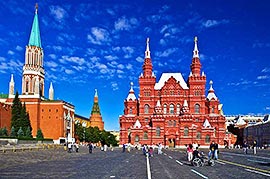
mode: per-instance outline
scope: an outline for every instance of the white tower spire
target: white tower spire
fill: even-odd
[[[150,39],[148,38],[147,37],[146,45],[145,58],[152,58],[150,56],[150,52],[149,43]]]
[[[194,43],[193,57],[194,58],[199,58],[199,51],[197,46],[197,42],[198,40],[197,36],[195,36],[194,41],[195,45]]]
[[[51,81],[49,91],[49,98],[50,100],[54,100],[54,91],[53,86]]]
[[[14,83],[13,74],[11,74],[11,79],[9,83],[9,95],[14,95],[14,88],[15,84]]]

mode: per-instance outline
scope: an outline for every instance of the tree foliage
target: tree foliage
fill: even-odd
[[[18,133],[20,129],[20,127],[23,132],[23,136],[28,137],[32,137],[32,129],[29,116],[29,113],[27,112],[25,103],[24,102],[23,106],[19,98],[18,92],[16,92],[15,99],[14,97],[12,108],[12,114],[11,125],[14,129],[14,131],[13,135],[18,136]],[[21,130],[20,133],[21,135]]]
[[[24,131],[23,133],[22,127],[20,127],[17,133],[18,138],[19,137],[23,137],[24,135]]]
[[[37,132],[36,139],[39,140],[43,140],[44,138],[43,134],[41,129],[38,129]]]
[[[78,124],[75,124],[75,134],[79,139],[81,141],[91,142],[96,143],[101,142],[102,145],[107,144],[107,145],[111,145],[115,146],[118,145],[118,141],[117,141],[115,136],[109,132],[108,132],[104,130],[100,131],[98,127],[90,127],[84,128],[80,123],[76,123]]]

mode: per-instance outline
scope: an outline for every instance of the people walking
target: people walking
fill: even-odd
[[[187,147],[187,155],[188,161],[191,161],[193,157],[193,145],[191,144],[190,143]]]
[[[248,150],[248,145],[246,141],[244,141],[243,148],[244,154],[247,154]]]
[[[158,145],[158,154],[162,154],[162,144],[160,142]]]
[[[209,150],[210,150],[208,154],[208,158],[211,159],[212,158],[216,160],[218,159],[218,145],[219,144],[215,143],[215,141],[211,141],[213,142],[210,144]]]
[[[90,142],[88,143],[89,153],[92,153],[93,147],[92,143]]]
[[[253,152],[255,156],[257,153],[257,142],[258,141],[254,140],[253,145]]]
[[[122,149],[123,154],[125,151],[125,144],[123,144]]]

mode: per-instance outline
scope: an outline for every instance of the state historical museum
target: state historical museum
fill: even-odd
[[[149,39],[147,39],[144,63],[142,66],[143,71],[139,78],[139,97],[137,99],[133,89],[133,85],[131,82],[131,88],[124,102],[124,114],[119,117],[120,127],[120,144],[130,143],[134,145],[144,144],[155,145],[160,143],[165,146],[174,147],[183,147],[187,144],[192,143],[196,143],[202,146],[209,146],[211,141],[217,142],[220,146],[224,146],[225,136],[226,131],[225,126],[225,117],[222,111],[222,107],[216,95],[212,86],[213,82],[209,81],[210,87],[206,96],[206,75],[201,70],[202,66],[200,62],[199,53],[197,42],[197,38],[195,36],[194,45],[193,56],[190,67],[190,73],[186,82],[181,73],[163,73],[157,83],[156,78],[153,72],[153,67],[150,54]]]

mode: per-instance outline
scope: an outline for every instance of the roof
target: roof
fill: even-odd
[[[41,48],[41,42],[40,33],[38,19],[37,9],[36,11],[33,22],[30,36],[29,40],[29,44],[27,45],[32,46],[36,46]]]
[[[188,89],[188,87],[184,79],[183,78],[181,73],[162,73],[161,77],[158,83],[155,84],[154,89],[157,90],[161,89],[164,85],[167,80],[172,77],[176,79],[180,84],[180,86],[184,89]]]

